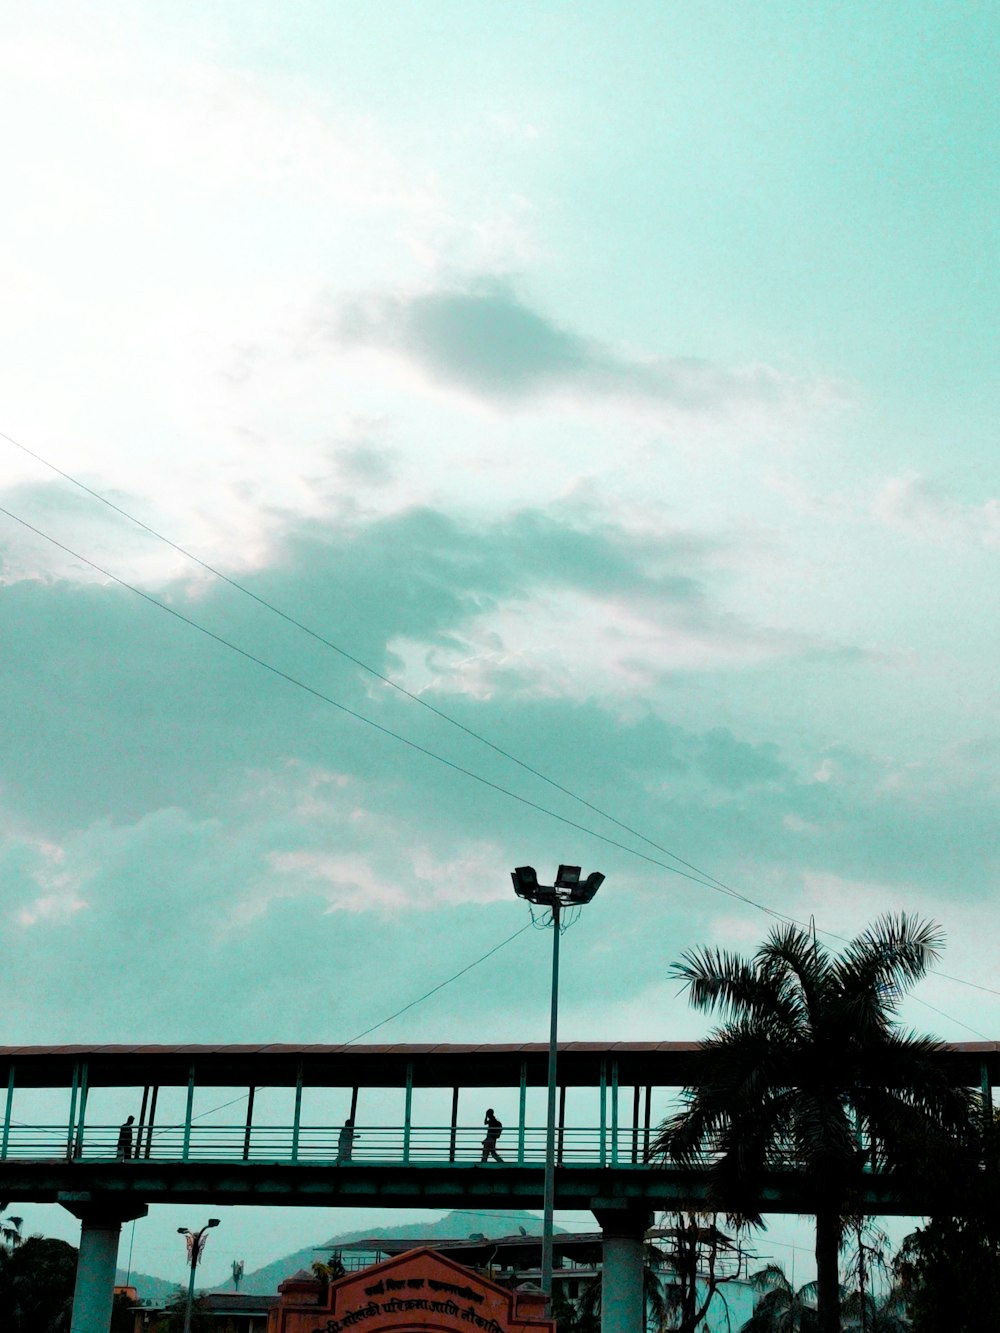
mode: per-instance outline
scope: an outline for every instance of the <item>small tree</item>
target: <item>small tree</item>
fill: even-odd
[[[135,1322],[135,1317],[133,1311],[134,1299],[123,1292],[119,1292],[114,1295],[110,1328],[110,1333],[133,1333]]]
[[[815,1333],[819,1328],[819,1316],[817,1310],[817,1284],[812,1281],[795,1291],[779,1265],[769,1265],[750,1276],[750,1282],[758,1296],[751,1319],[743,1324],[740,1333]]]
[[[334,1251],[327,1261],[314,1261],[311,1266],[312,1274],[322,1283],[321,1298],[321,1303],[326,1300],[331,1283],[345,1276],[346,1270],[339,1251]]]
[[[599,1271],[583,1285],[570,1320],[566,1327],[570,1333],[600,1333],[603,1298],[603,1274]],[[644,1248],[643,1295],[647,1329],[659,1330],[664,1327],[666,1308],[663,1291],[656,1266],[662,1259],[662,1254],[647,1242]]]
[[[996,1203],[1000,1187],[1000,1128],[995,1117],[983,1126],[980,1146],[947,1183],[947,1194],[939,1199],[933,1213],[924,1226],[907,1236],[892,1262],[893,1271],[915,1333],[935,1333],[944,1328],[950,1333],[997,1333],[1000,1328],[1000,1215]]]
[[[10,1251],[15,1249],[22,1243],[22,1230],[23,1220],[20,1216],[5,1215],[8,1205],[0,1202],[0,1248]]]
[[[671,1270],[669,1280],[665,1278],[666,1290],[663,1329],[676,1333],[693,1333],[701,1326],[716,1296],[725,1304],[725,1298],[720,1288],[739,1277],[739,1266],[728,1274],[721,1271],[721,1258],[733,1249],[732,1243],[718,1230],[716,1214],[677,1214],[669,1215],[674,1224],[666,1236],[661,1236],[661,1249],[665,1268]]]
[[[912,1326],[907,1315],[905,1297],[899,1285],[893,1285],[879,1297],[856,1290],[845,1296],[842,1305],[842,1333],[911,1333]]]
[[[157,1326],[157,1333],[183,1333],[188,1291],[179,1286],[175,1295],[165,1307],[166,1322]],[[206,1312],[203,1295],[196,1295],[192,1305],[190,1329],[192,1333],[216,1333],[216,1325],[210,1314]]]
[[[17,1249],[9,1253],[0,1270],[0,1328],[5,1333],[68,1333],[71,1319],[72,1298],[76,1274],[77,1250],[62,1240],[33,1236],[24,1240]]]

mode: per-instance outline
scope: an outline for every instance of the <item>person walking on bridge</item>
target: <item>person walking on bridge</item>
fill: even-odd
[[[497,1151],[497,1142],[502,1131],[503,1125],[495,1115],[493,1108],[488,1108],[484,1121],[486,1128],[486,1134],[482,1142],[482,1163],[486,1162],[491,1157],[498,1162],[503,1162]]]
[[[347,1118],[339,1133],[338,1140],[338,1154],[337,1159],[338,1163],[350,1162],[352,1158],[355,1135],[354,1118]]]
[[[133,1132],[132,1127],[135,1117],[131,1114],[119,1129],[116,1154],[118,1160],[129,1160],[132,1155]]]

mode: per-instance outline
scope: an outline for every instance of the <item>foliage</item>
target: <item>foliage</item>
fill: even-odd
[[[1000,1217],[995,1206],[1000,1185],[1000,1129],[995,1120],[983,1129],[979,1152],[966,1163],[953,1182],[956,1196],[961,1202],[961,1211],[943,1209],[904,1241],[893,1263],[898,1284],[904,1297],[914,1333],[934,1333],[945,1327],[952,1333],[1000,1333]]]
[[[869,1292],[855,1290],[845,1297],[842,1307],[842,1333],[910,1333],[912,1326],[907,1314],[905,1293],[899,1285],[894,1284],[880,1297],[875,1297]]]
[[[6,1215],[7,1203],[0,1203],[0,1250],[10,1251],[17,1248],[21,1243],[22,1239],[21,1230],[23,1221],[22,1217],[11,1215]]]
[[[555,1294],[553,1298],[553,1315],[560,1333],[600,1333],[603,1289],[602,1272],[598,1272],[583,1284],[579,1298],[575,1303]],[[659,1256],[646,1245],[643,1272],[643,1289],[648,1328],[659,1330],[663,1327],[666,1310],[662,1288],[653,1261]]]
[[[883,1312],[883,1301],[875,1298],[874,1292],[885,1288],[889,1273],[888,1257],[890,1250],[890,1240],[871,1218],[859,1214],[843,1220],[843,1237],[848,1256],[845,1272],[848,1284],[853,1289],[844,1304],[842,1322],[844,1329],[858,1329],[860,1333],[871,1333],[874,1322],[884,1322],[883,1313],[891,1320],[886,1327],[892,1333],[893,1326],[888,1305]]]
[[[758,1296],[751,1319],[742,1325],[740,1333],[813,1333],[819,1328],[817,1306],[817,1284],[813,1281],[795,1291],[783,1271],[778,1265],[769,1265],[750,1276],[750,1281]]]
[[[709,948],[687,952],[671,972],[684,981],[694,1007],[721,1015],[725,1023],[703,1042],[699,1081],[685,1091],[686,1107],[661,1125],[655,1150],[680,1164],[710,1166],[712,1204],[730,1214],[757,1222],[759,1193],[769,1172],[796,1173],[802,1204],[816,1215],[817,1329],[822,1333],[839,1333],[839,1256],[843,1217],[864,1188],[866,1167],[891,1178],[896,1173],[920,1170],[930,1153],[941,1162],[957,1143],[967,1144],[973,1122],[973,1097],[967,1090],[952,1088],[933,1057],[942,1047],[936,1040],[901,1031],[895,1013],[903,994],[937,957],[942,940],[939,927],[902,914],[883,917],[834,957],[807,932],[794,925],[776,928],[750,960]]]
[[[69,1333],[71,1318],[72,1300],[76,1272],[77,1250],[62,1240],[32,1236],[22,1242],[15,1250],[8,1252],[0,1269],[0,1328],[6,1333]]]
[[[562,1294],[557,1285],[553,1292],[551,1310],[551,1316],[555,1321],[557,1333],[599,1333],[599,1327],[585,1326],[580,1322],[577,1304]]]
[[[114,1295],[110,1328],[110,1333],[133,1333],[135,1321],[133,1309],[134,1299],[122,1291]]]
[[[178,1286],[176,1295],[165,1307],[165,1318],[156,1324],[156,1333],[183,1333],[187,1296],[186,1288]],[[192,1333],[216,1333],[216,1324],[211,1315],[206,1312],[203,1298],[196,1294],[192,1304],[192,1311],[190,1328]]]
[[[321,1304],[325,1302],[328,1294],[331,1283],[345,1276],[346,1271],[340,1251],[333,1251],[327,1261],[314,1261],[311,1266],[312,1273],[322,1284],[320,1299]]]
[[[730,1244],[718,1229],[715,1214],[690,1214],[678,1213],[670,1216],[674,1224],[669,1233],[670,1244],[661,1246],[664,1265],[672,1271],[665,1280],[664,1311],[661,1327],[674,1333],[693,1333],[701,1326],[716,1296],[725,1304],[720,1288],[738,1276],[737,1270],[725,1276],[719,1270],[720,1252]]]

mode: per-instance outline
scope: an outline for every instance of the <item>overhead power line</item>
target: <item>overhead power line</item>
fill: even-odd
[[[701,877],[702,882],[711,882],[734,893],[728,886],[583,796],[496,743],[385,674],[328,637],[258,594],[244,584],[156,529],[100,492],[62,469],[7,433],[0,431],[0,437],[65,480],[202,569],[322,645],[358,667],[391,689],[543,782]]]
[[[673,866],[572,820],[474,772],[349,708],[219,635],[90,560],[8,510],[0,508],[1,512],[113,581],[255,663],[355,718],[454,770],[575,829],[670,872],[740,901],[774,919],[801,926],[806,923],[761,903],[707,872],[489,739],[378,670],[343,647],[236,580],[2,430],[0,437],[74,486],[309,637],[354,664],[400,694],[535,777],[677,863]],[[933,969],[934,976],[988,994],[1000,996],[999,990]],[[840,943],[847,938],[820,927],[818,932]]]
[[[372,719],[260,657],[162,601],[57,539],[7,508],[0,506],[0,512],[52,545],[158,609],[255,665],[346,715],[465,777],[600,841],[714,891],[739,900],[783,921],[792,919],[734,890],[698,877],[569,818],[442,755],[407,736]]]
[[[334,1049],[330,1054],[335,1054],[344,1050],[409,1011],[483,963],[508,944],[532,927],[530,922],[495,945],[478,958],[388,1016],[357,1034]],[[192,1116],[192,1120],[204,1118],[218,1111],[248,1100],[248,1093]],[[154,1136],[165,1130],[154,1130]],[[169,1126],[164,1129],[178,1128],[176,1126]]]

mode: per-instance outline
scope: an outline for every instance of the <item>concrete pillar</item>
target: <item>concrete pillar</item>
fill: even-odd
[[[594,1208],[594,1214],[603,1232],[602,1263],[601,1333],[645,1333],[646,1319],[644,1292],[644,1234],[651,1222],[651,1214],[646,1208],[624,1207],[620,1208]]]
[[[111,1319],[120,1231],[123,1223],[147,1215],[147,1205],[124,1201],[102,1202],[62,1199],[63,1206],[81,1221],[81,1235],[73,1301],[72,1322],[73,1333],[108,1333]]]

